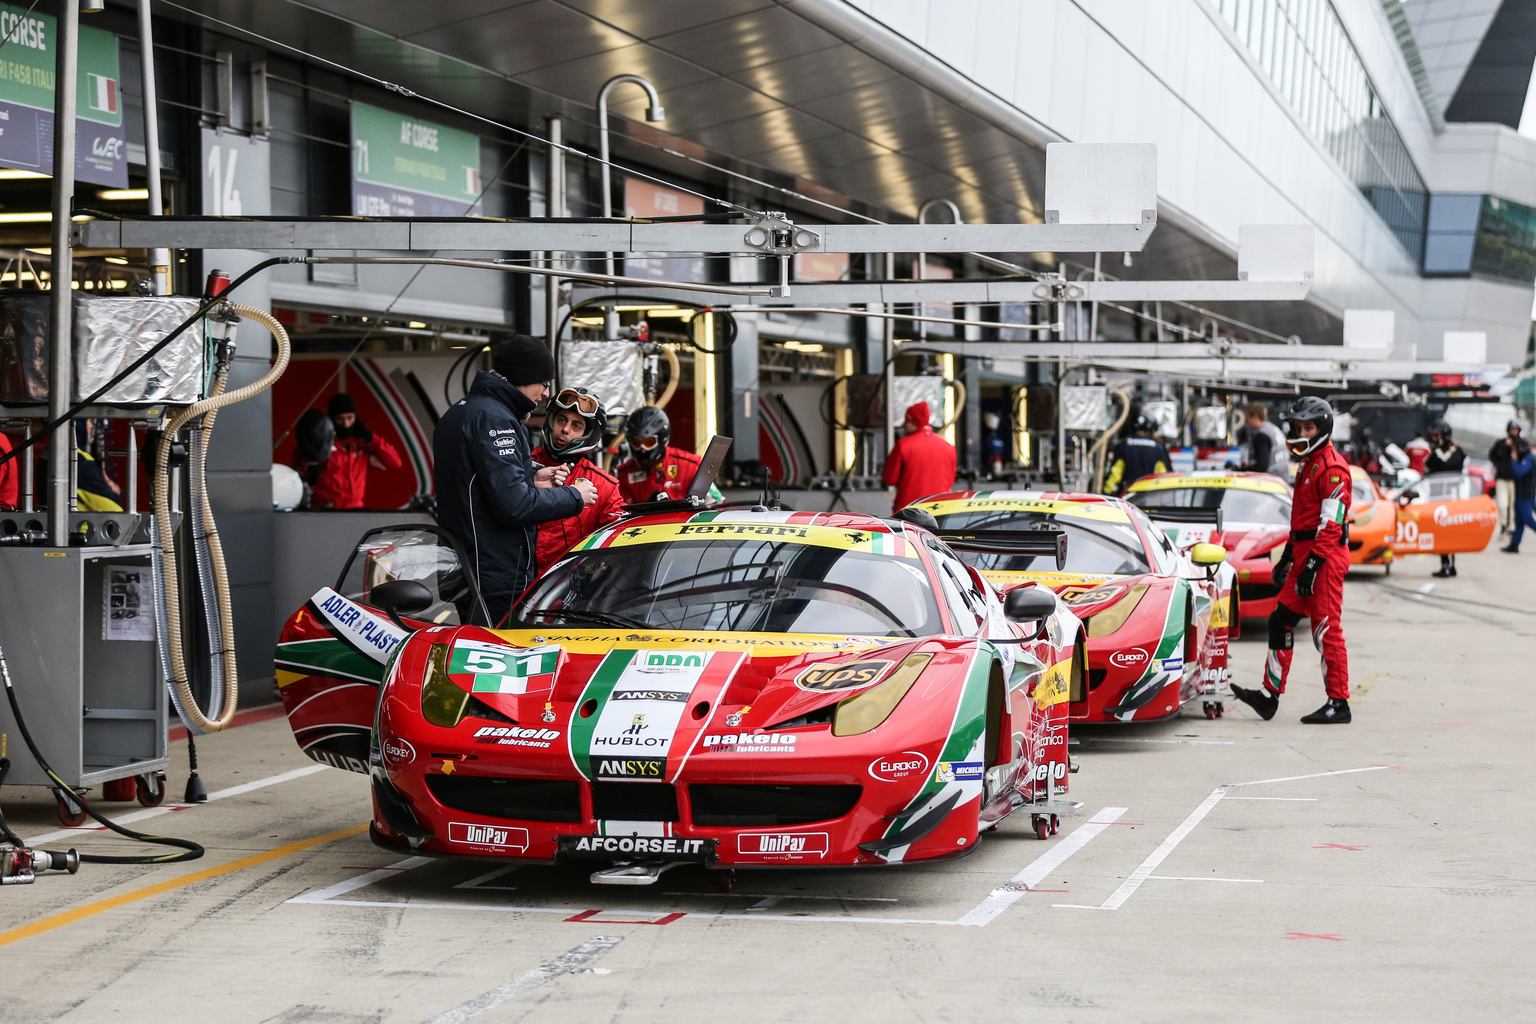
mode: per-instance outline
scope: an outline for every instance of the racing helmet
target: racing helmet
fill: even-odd
[[[627,423],[626,432],[631,453],[639,465],[648,469],[660,463],[665,456],[670,434],[670,421],[662,409],[652,406],[643,406],[630,415]]]
[[[1287,426],[1286,437],[1287,447],[1293,459],[1300,461],[1330,442],[1334,420],[1334,412],[1328,402],[1316,396],[1304,396],[1292,403],[1284,417]],[[1295,430],[1295,423],[1311,422],[1317,425],[1317,433],[1310,438],[1301,436]]]
[[[1133,420],[1131,426],[1133,433],[1140,434],[1151,435],[1155,433],[1158,427],[1157,422],[1144,414],[1138,414]]]
[[[597,396],[583,387],[566,387],[551,398],[542,430],[544,446],[547,452],[559,462],[570,464],[601,448],[607,418],[604,408]],[[586,431],[562,447],[556,443],[554,431],[554,417],[557,410],[573,412],[582,417],[586,424]]]
[[[1449,443],[1452,439],[1452,428],[1445,420],[1438,420],[1431,425],[1428,432],[1429,439],[1437,443]]]

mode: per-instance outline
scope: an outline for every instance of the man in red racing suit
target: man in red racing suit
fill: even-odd
[[[630,414],[626,427],[632,456],[614,468],[625,503],[643,503],[655,500],[679,500],[687,494],[701,465],[702,458],[688,451],[670,446],[670,422],[664,411],[654,406],[645,406]],[[712,501],[721,501],[721,494],[712,482],[707,497]]]
[[[1345,525],[1352,487],[1349,464],[1331,443],[1333,412],[1326,400],[1308,396],[1294,402],[1287,414],[1287,445],[1294,457],[1303,459],[1295,479],[1290,540],[1274,570],[1274,578],[1284,582],[1269,622],[1269,644],[1262,690],[1232,686],[1233,694],[1269,721],[1276,713],[1293,658],[1293,630],[1303,617],[1310,620],[1313,641],[1322,658],[1322,668],[1328,700],[1320,709],[1300,719],[1307,724],[1342,724],[1350,722],[1347,650],[1340,620],[1344,579],[1349,567],[1348,531]]]
[[[536,544],[537,573],[541,574],[551,565],[565,555],[575,543],[604,525],[622,516],[624,500],[616,477],[597,466],[588,456],[600,449],[607,417],[602,405],[586,388],[564,388],[550,401],[543,431],[543,443],[531,452],[533,463],[546,466],[563,464],[569,468],[563,482],[570,486],[578,479],[588,479],[597,490],[597,498],[572,517],[546,521],[538,525]]]

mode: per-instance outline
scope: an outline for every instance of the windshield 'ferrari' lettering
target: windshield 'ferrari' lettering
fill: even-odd
[[[782,525],[717,523],[706,523],[702,524],[682,524],[676,530],[678,536],[684,536],[708,534],[734,536],[757,536],[807,538],[809,534],[806,528]]]

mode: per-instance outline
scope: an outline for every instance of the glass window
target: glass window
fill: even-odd
[[[1474,273],[1529,286],[1536,278],[1536,210],[1491,196],[1484,196],[1471,268]]]
[[[1079,574],[1132,574],[1152,571],[1149,558],[1133,525],[1129,523],[1097,522],[1073,516],[1015,510],[1000,510],[957,513],[938,517],[940,531],[985,528],[1019,530],[1041,523],[1058,525],[1067,532],[1067,560],[1061,571]],[[1057,571],[1055,555],[1047,556],[961,552],[960,556],[966,563],[984,571]]]
[[[1289,498],[1271,493],[1234,488],[1190,487],[1152,491],[1134,492],[1127,497],[1142,509],[1169,508],[1222,508],[1224,522],[1231,523],[1278,525],[1289,525],[1291,504]]]
[[[554,566],[514,608],[514,617],[525,623],[629,628],[900,636],[935,635],[943,628],[928,573],[916,560],[808,544],[747,539],[714,539],[638,544],[579,552]]]
[[[934,562],[937,574],[955,625],[955,633],[961,635],[973,635],[986,613],[985,598],[977,590],[964,563],[954,554],[930,537],[925,539],[925,543]]]

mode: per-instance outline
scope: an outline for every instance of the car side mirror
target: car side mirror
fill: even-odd
[[[1009,592],[1004,599],[1004,613],[1008,619],[1015,622],[1041,624],[1056,610],[1057,598],[1053,592],[1043,587],[1023,587]]]
[[[1189,557],[1194,564],[1202,566],[1216,566],[1225,561],[1227,556],[1226,550],[1220,545],[1209,543],[1201,543],[1195,545],[1191,548]]]
[[[415,580],[392,580],[372,587],[367,602],[384,610],[395,624],[405,629],[409,629],[402,620],[400,613],[422,612],[433,604],[432,592],[423,584]]]

